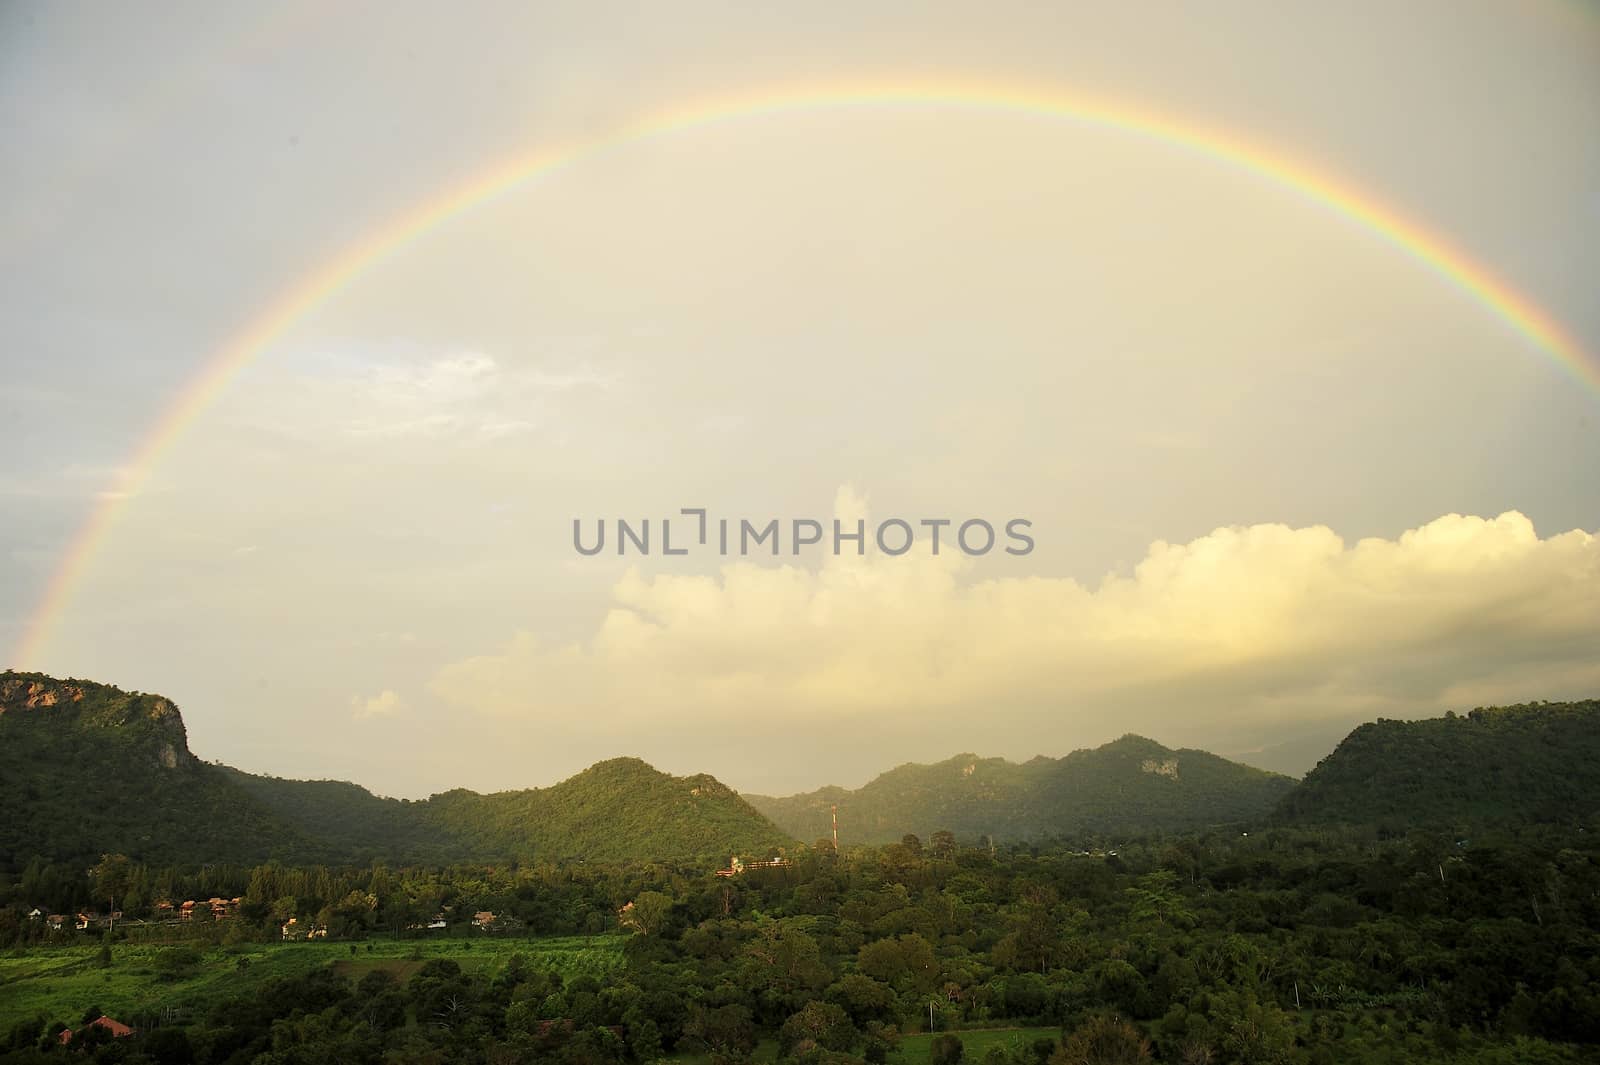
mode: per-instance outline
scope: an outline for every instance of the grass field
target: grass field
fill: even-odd
[[[31,948],[0,954],[0,1032],[17,1021],[38,1015],[74,1024],[91,1005],[129,1024],[170,1008],[188,1012],[221,998],[236,996],[273,978],[304,973],[334,961],[337,972],[355,979],[374,969],[387,969],[404,981],[429,958],[450,958],[466,969],[498,971],[515,952],[525,954],[536,968],[554,968],[567,977],[588,974],[602,979],[621,965],[622,937],[599,936],[538,939],[442,939],[415,941],[372,941],[355,944],[323,941],[275,944],[249,944],[204,948],[199,963],[170,976],[164,970],[162,954],[174,947],[137,944],[115,944],[109,969],[97,965],[98,946],[91,944]]]

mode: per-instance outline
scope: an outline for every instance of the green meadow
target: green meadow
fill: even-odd
[[[408,941],[367,941],[354,944],[323,941],[273,944],[191,945],[112,944],[110,965],[102,968],[99,945],[91,943],[19,949],[0,955],[0,1031],[19,1020],[42,1015],[48,1020],[75,1023],[91,1005],[128,1024],[176,1010],[177,1016],[191,1016],[218,999],[234,997],[275,978],[301,975],[332,962],[336,971],[355,979],[374,969],[387,969],[403,982],[427,960],[448,957],[467,969],[492,977],[516,953],[524,954],[535,968],[555,969],[568,978],[587,974],[603,979],[622,965],[620,937],[605,936],[536,939],[485,938]]]

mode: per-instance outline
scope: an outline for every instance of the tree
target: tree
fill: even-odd
[[[662,1053],[662,1035],[659,1027],[654,1020],[646,1017],[631,1025],[628,1035],[629,1047],[637,1061],[650,1062],[659,1058]]]
[[[1051,1056],[1049,1065],[1130,1065],[1151,1060],[1150,1043],[1133,1025],[1115,1016],[1101,1015],[1091,1019],[1077,1029],[1063,1041],[1062,1047]]]
[[[936,985],[940,970],[932,947],[924,937],[912,933],[902,935],[895,940],[883,939],[864,945],[858,953],[858,967],[860,972],[901,989],[911,988],[919,992],[928,992]]]
[[[958,1036],[948,1033],[935,1035],[930,1044],[930,1057],[931,1065],[960,1065],[964,1056],[964,1044]]]
[[[1278,1065],[1291,1059],[1294,1047],[1294,1033],[1287,1015],[1274,1004],[1260,1002],[1251,992],[1237,992],[1231,995],[1213,995],[1216,1022],[1222,1031],[1222,1043],[1233,1061],[1246,1065]]]
[[[930,838],[930,848],[934,858],[945,859],[953,857],[957,849],[957,841],[953,832],[942,829],[934,832]]]
[[[149,1032],[143,1039],[143,1051],[159,1065],[190,1065],[194,1060],[194,1052],[187,1033],[184,1029],[176,1027],[159,1027]]]
[[[122,854],[102,854],[100,861],[89,871],[96,896],[109,899],[109,919],[113,928],[116,910],[116,898],[124,896],[131,877],[131,864],[127,856]]]
[[[742,1057],[749,1054],[756,1044],[756,1032],[750,1009],[738,1004],[731,1004],[711,1009],[696,1007],[684,1030],[685,1035],[700,1042],[715,1054]]]
[[[871,1020],[887,1021],[894,1017],[896,997],[892,989],[885,984],[862,973],[845,974],[825,991],[826,999],[844,1009],[859,1025]]]
[[[852,1050],[861,1041],[861,1034],[844,1010],[836,1005],[815,1001],[811,1001],[784,1023],[779,1034],[780,1047],[786,1055],[798,1055],[813,1046],[829,1051],[844,1052]]]
[[[666,922],[674,904],[671,896],[655,891],[644,891],[631,903],[625,907],[618,921],[624,927],[630,928],[637,934],[648,935],[658,932]]]
[[[1137,921],[1153,921],[1159,925],[1170,925],[1180,928],[1192,928],[1195,923],[1195,916],[1186,906],[1176,888],[1177,875],[1169,870],[1159,870],[1140,878],[1136,887],[1126,889],[1131,902],[1130,916]]]

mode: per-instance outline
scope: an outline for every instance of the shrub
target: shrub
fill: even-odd
[[[948,1033],[935,1035],[930,1045],[931,1065],[959,1065],[964,1056],[964,1044],[958,1036]]]

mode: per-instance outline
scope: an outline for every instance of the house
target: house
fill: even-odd
[[[30,921],[39,921],[45,916],[42,911],[35,907],[34,909],[30,910],[27,916]]]
[[[486,929],[493,925],[496,919],[496,915],[491,911],[477,911],[472,918],[472,923],[474,926]]]
[[[297,918],[291,918],[280,926],[281,939],[287,941],[294,941],[303,937],[308,940],[327,937],[327,928],[322,925],[302,925]]]
[[[730,860],[730,866],[726,869],[716,871],[715,875],[719,877],[733,877],[754,869],[779,868],[789,865],[789,861],[785,858],[777,858],[769,860],[753,861],[748,863],[742,862],[738,855],[733,855]]]
[[[102,914],[97,911],[79,911],[75,916],[75,927],[81,931],[93,927],[109,927],[122,920],[124,916],[122,911],[113,911],[108,914]]]
[[[66,915],[60,914],[52,914],[47,916],[46,921],[48,927],[55,931],[59,931],[63,929],[66,921]]]
[[[134,1030],[130,1027],[106,1016],[101,1016],[79,1028],[78,1033],[82,1033],[93,1027],[99,1027],[108,1030],[114,1038],[121,1038],[134,1034]],[[60,1042],[64,1045],[70,1042],[74,1037],[74,1032],[69,1029],[60,1032]]]
[[[442,930],[448,928],[447,923],[444,913],[439,913],[426,922],[420,922],[407,925],[407,930]]]
[[[197,903],[193,900],[185,900],[179,909],[179,918],[182,920],[188,920],[192,919]]]

